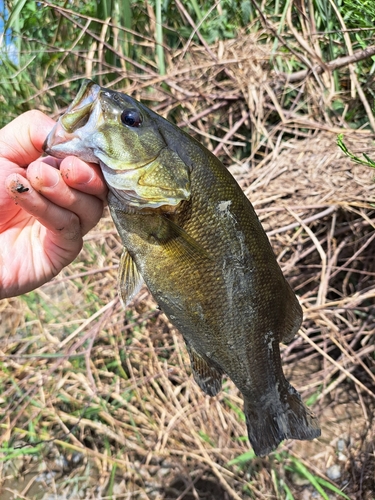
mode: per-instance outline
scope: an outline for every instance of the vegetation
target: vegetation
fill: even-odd
[[[287,442],[268,458],[256,458],[248,446],[240,396],[230,380],[216,399],[205,397],[189,376],[189,363],[181,338],[144,289],[127,311],[123,311],[116,295],[116,278],[121,246],[108,214],[87,237],[80,257],[50,283],[22,297],[0,302],[0,437],[0,494],[18,490],[21,498],[42,498],[47,490],[71,498],[151,498],[155,499],[332,498],[369,499],[375,497],[373,444],[375,399],[374,260],[375,195],[372,170],[351,161],[365,159],[373,167],[374,134],[375,8],[373,0],[262,1],[246,0],[197,1],[123,0],[32,2],[17,0],[5,2],[0,14],[5,25],[0,49],[0,127],[27,109],[38,108],[56,118],[72,100],[82,77],[92,78],[102,85],[128,92],[191,133],[224,161],[253,202],[284,271],[303,304],[305,321],[300,337],[283,349],[283,365],[292,381],[322,420],[323,439],[312,443]],[[341,147],[351,158],[346,158],[336,144],[339,133]]]
[[[361,164],[374,168],[375,168],[375,162],[365,153],[363,153],[364,159],[362,157],[362,159],[355,155],[350,151],[348,149],[343,141],[343,134],[339,134],[338,137],[337,143],[341,150],[350,158],[355,162]]]

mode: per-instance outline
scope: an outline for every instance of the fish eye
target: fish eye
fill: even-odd
[[[143,119],[142,115],[135,109],[125,109],[121,114],[121,122],[125,125],[129,126],[130,127],[138,127],[142,124]]]

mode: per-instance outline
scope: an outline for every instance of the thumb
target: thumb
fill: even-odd
[[[55,122],[41,112],[36,110],[32,110],[21,115],[0,130],[0,158],[6,159],[22,167],[26,167],[31,162],[41,156],[43,152],[42,147],[46,137],[54,125]]]

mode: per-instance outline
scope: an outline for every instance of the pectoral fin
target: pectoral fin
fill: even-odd
[[[158,242],[164,246],[166,250],[173,258],[177,258],[197,261],[203,258],[211,258],[207,251],[203,247],[202,245],[189,235],[177,224],[165,216],[160,216],[159,219],[160,224],[157,231],[153,235]]]
[[[124,248],[121,256],[119,269],[118,282],[118,291],[120,299],[124,307],[128,305],[139,291],[143,284],[143,279],[138,271],[135,263],[126,248]]]
[[[190,358],[192,371],[195,381],[204,392],[210,396],[214,396],[220,392],[222,384],[222,371],[215,367],[195,351],[194,348],[187,344],[187,350]]]

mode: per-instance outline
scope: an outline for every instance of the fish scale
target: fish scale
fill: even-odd
[[[144,280],[153,296],[167,316],[183,335],[189,353],[194,379],[206,394],[213,396],[220,392],[223,374],[228,375],[244,396],[244,407],[249,438],[256,454],[263,456],[274,450],[283,439],[312,439],[320,435],[319,425],[313,414],[303,403],[298,393],[284,377],[281,364],[279,343],[292,340],[301,325],[302,311],[297,299],[283,275],[264,231],[251,204],[233,177],[216,157],[197,141],[184,132],[129,96],[102,88],[90,81],[85,81],[76,98],[46,140],[45,148],[47,152],[59,158],[73,154],[87,161],[95,161],[101,165],[109,190],[108,202],[111,214],[124,245],[119,274],[119,294],[125,306],[130,302]]]

